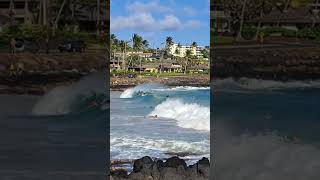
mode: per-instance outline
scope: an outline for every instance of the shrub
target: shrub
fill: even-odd
[[[257,29],[253,27],[245,26],[244,27],[241,34],[244,39],[249,40],[253,39],[256,33]]]
[[[296,37],[296,33],[298,33],[294,30],[287,29],[282,27],[267,27],[269,28],[262,29],[261,32],[262,32],[266,35],[264,36],[270,36],[272,34],[278,33],[285,37]]]

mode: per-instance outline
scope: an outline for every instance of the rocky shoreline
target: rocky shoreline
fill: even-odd
[[[280,47],[258,48],[235,48],[215,49],[211,51],[212,56],[211,71],[211,75],[213,79],[220,78],[229,78],[227,77],[239,78],[243,77],[250,78],[281,81],[298,80],[309,80],[320,79],[320,47]]]
[[[133,164],[133,170],[130,174],[124,169],[111,170],[109,178],[111,180],[208,180],[210,174],[209,169],[210,171],[210,164],[209,159],[203,158],[196,163],[192,165],[187,166],[186,162],[184,160],[177,157],[173,157],[169,158],[165,161],[159,160],[154,160],[147,156],[140,159],[135,160]]]
[[[210,79],[209,75],[199,74],[200,75],[184,76],[180,76],[160,77],[147,77],[127,78],[111,77],[110,86],[111,90],[120,91],[122,91],[128,88],[133,87],[140,84],[149,83],[157,83],[169,86],[189,86],[202,87],[206,87],[210,86]]]
[[[93,72],[99,71],[106,67],[106,56],[102,53],[61,53],[43,54],[21,53],[16,54],[0,53],[0,94],[23,94],[42,95],[52,88],[60,85],[69,84],[78,80],[83,77]]]

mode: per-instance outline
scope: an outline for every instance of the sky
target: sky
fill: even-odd
[[[151,48],[163,47],[167,36],[172,36],[174,43],[180,43],[183,45],[190,45],[193,41],[197,42],[198,46],[208,46],[210,41],[210,9],[209,0],[110,0],[110,17],[111,33],[116,35],[119,39],[126,40],[130,40],[134,32],[140,35],[149,42]]]

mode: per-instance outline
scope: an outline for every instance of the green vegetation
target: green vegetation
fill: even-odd
[[[100,11],[103,1],[97,0],[53,0],[48,3],[45,1],[29,1],[28,6],[25,7],[24,11],[28,11],[29,14],[27,22],[19,23],[15,21],[14,13],[16,9],[14,4],[10,4],[7,16],[11,18],[4,27],[2,32],[0,32],[0,48],[8,50],[11,37],[30,41],[39,44],[48,40],[53,41],[56,43],[69,40],[82,40],[88,47],[93,46],[98,47],[105,46],[110,35],[103,33],[102,23],[103,11]],[[97,32],[90,32],[84,29],[80,31],[79,27],[81,27],[81,19],[83,20],[87,16],[86,12],[90,12],[90,18],[96,16],[95,28]],[[10,1],[10,3],[15,3],[14,1]]]
[[[174,44],[172,37],[168,36],[165,41],[167,47],[163,49],[150,49],[148,41],[143,39],[143,37],[137,34],[133,34],[132,39],[128,41],[120,40],[112,33],[110,37],[111,53],[111,57],[113,61],[113,65],[118,69],[110,72],[115,75],[123,75],[127,73],[138,73],[128,70],[134,68],[139,70],[139,75],[157,76],[161,76],[162,74],[169,75],[164,71],[165,67],[159,68],[160,64],[165,60],[169,60],[177,63],[180,67],[174,66],[175,72],[172,72],[172,75],[178,75],[192,73],[209,73],[198,70],[188,71],[192,66],[197,67],[201,67],[198,65],[208,64],[208,61],[203,58],[209,58],[209,52],[206,48],[202,50],[203,57],[198,57],[192,54],[192,50],[187,50],[185,57],[181,57],[168,54],[169,47]],[[158,59],[152,59],[141,56],[141,52],[145,53],[148,52],[157,52]],[[151,65],[155,66],[153,67],[149,68],[145,71],[157,71],[155,72],[143,72],[143,65],[148,63],[155,63]],[[192,42],[191,46],[196,47],[198,46],[196,42]],[[181,47],[180,43],[177,47]],[[132,44],[128,43],[132,42]]]

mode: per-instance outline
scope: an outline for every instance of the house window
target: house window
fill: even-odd
[[[8,9],[10,6],[10,2],[0,2],[0,9]]]

